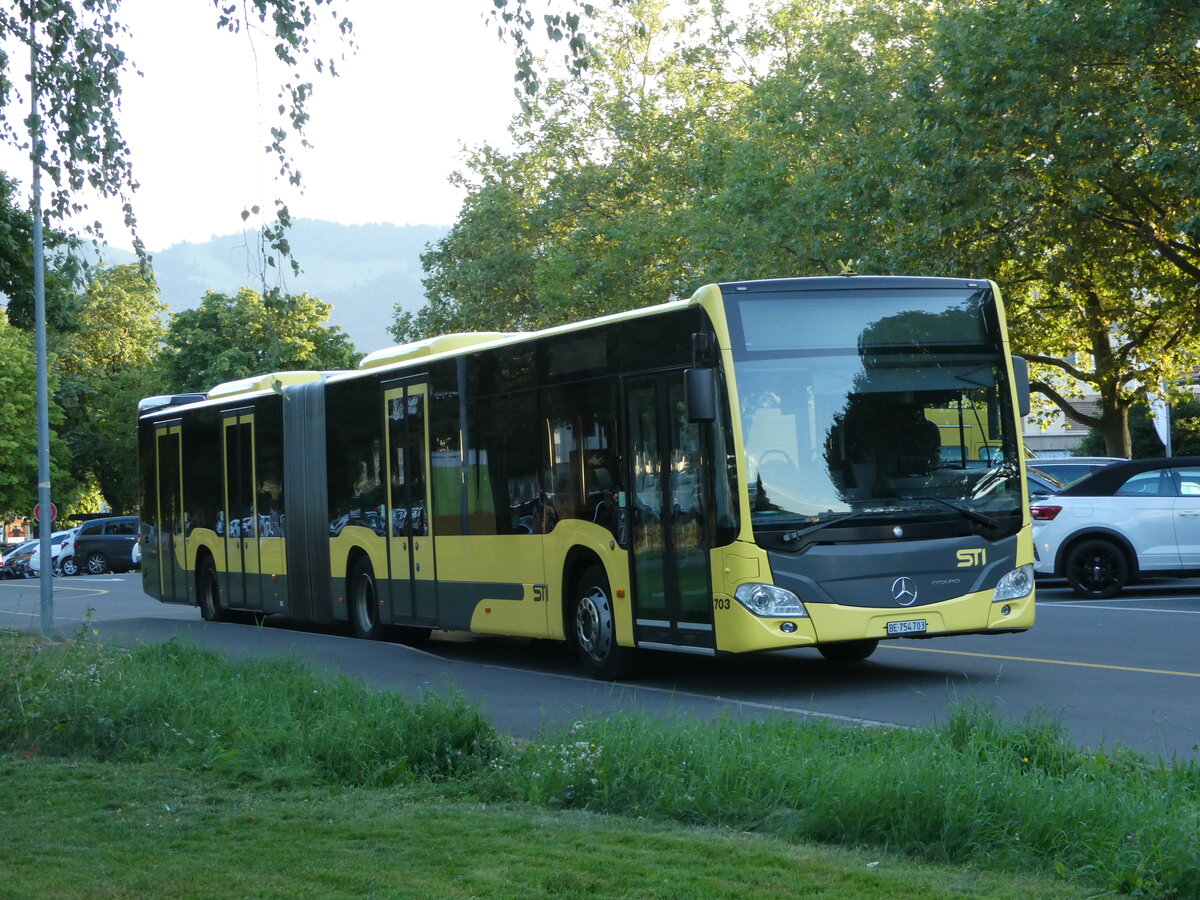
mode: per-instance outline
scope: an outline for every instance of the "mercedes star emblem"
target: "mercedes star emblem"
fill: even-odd
[[[915,582],[911,579],[907,577],[900,577],[893,582],[892,589],[892,597],[900,606],[910,606],[917,600],[917,588]]]

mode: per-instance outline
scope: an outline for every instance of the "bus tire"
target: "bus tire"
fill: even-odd
[[[349,602],[349,618],[354,635],[360,639],[371,640],[379,640],[383,638],[385,629],[379,619],[379,611],[377,585],[369,558],[359,555],[351,568],[347,583],[347,598]]]
[[[844,664],[862,661],[871,656],[879,644],[879,639],[865,639],[839,642],[822,645],[818,645],[817,649],[826,660],[832,663]]]
[[[592,565],[586,569],[576,583],[573,595],[571,620],[572,636],[582,667],[590,676],[604,680],[617,680],[629,672],[635,650],[620,646],[616,640],[615,616],[608,579],[602,566]]]
[[[230,621],[231,617],[229,612],[221,606],[220,594],[219,577],[213,560],[209,557],[205,557],[197,572],[197,584],[198,600],[202,617],[205,621],[216,622]]]

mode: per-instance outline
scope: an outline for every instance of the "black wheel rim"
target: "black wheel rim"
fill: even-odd
[[[1072,571],[1073,579],[1080,589],[1089,594],[1101,594],[1118,586],[1122,583],[1123,561],[1114,549],[1099,545],[1085,548],[1076,554],[1073,560]]]

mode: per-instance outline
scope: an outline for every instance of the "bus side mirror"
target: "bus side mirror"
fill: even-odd
[[[1029,415],[1031,410],[1028,362],[1022,357],[1012,355],[1012,361],[1018,404],[1019,415],[1023,418]]]
[[[685,396],[689,423],[697,423],[713,422],[716,418],[716,388],[713,368],[702,368],[692,368],[685,370]]]

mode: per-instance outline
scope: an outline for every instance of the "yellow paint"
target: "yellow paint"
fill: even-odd
[[[330,538],[330,563],[332,578],[347,578],[347,564],[353,550],[359,549],[366,553],[370,561],[377,581],[387,577],[387,547],[386,538],[363,526],[346,525],[338,535]]]
[[[197,567],[197,560],[201,550],[205,550],[212,556],[215,566],[219,572],[227,571],[225,555],[225,542],[214,530],[206,528],[196,528],[187,537],[186,549],[187,555],[187,562],[186,567],[189,572],[194,572]]]
[[[1168,670],[1076,661],[973,652],[943,649],[899,643],[887,645],[894,649],[1006,661],[1023,662],[1114,671],[1193,678],[1200,678],[1200,672]]]
[[[730,652],[745,652],[759,650],[807,647],[816,643],[816,634],[810,619],[802,617],[780,618],[762,618],[751,613],[729,594],[715,594],[714,623],[718,650]],[[788,620],[797,626],[797,631],[789,635],[780,630],[780,625]]]

